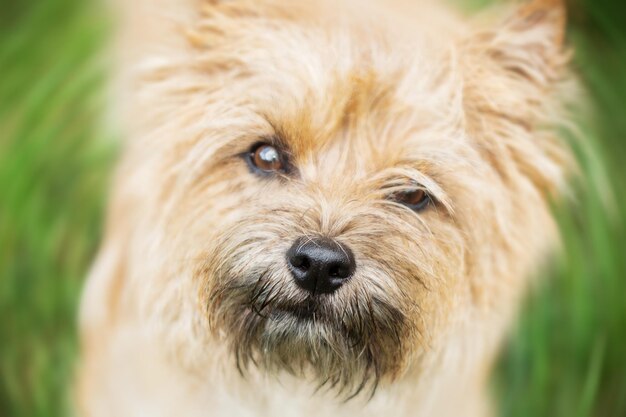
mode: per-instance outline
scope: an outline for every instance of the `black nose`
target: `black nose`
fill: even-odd
[[[330,238],[311,238],[303,237],[296,240],[287,253],[287,261],[294,279],[299,286],[315,294],[333,292],[349,279],[354,272],[356,265],[352,251],[346,246]]]

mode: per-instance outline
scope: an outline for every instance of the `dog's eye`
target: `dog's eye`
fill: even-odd
[[[252,167],[264,173],[270,173],[280,171],[284,169],[283,159],[280,153],[276,147],[265,143],[255,145],[251,150],[248,159]]]
[[[428,193],[421,189],[417,189],[409,191],[397,193],[393,194],[392,198],[397,202],[404,205],[413,210],[418,211],[422,210],[428,206],[431,201],[431,198]]]

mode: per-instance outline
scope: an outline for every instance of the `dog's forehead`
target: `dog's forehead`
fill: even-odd
[[[455,71],[453,47],[449,42],[445,48],[435,50],[421,39],[397,45],[383,34],[379,36],[361,36],[353,31],[337,29],[331,31],[295,28],[290,31],[289,42],[281,42],[286,34],[281,31],[274,34],[277,45],[257,54],[256,61],[248,66],[255,87],[248,90],[257,112],[266,118],[297,158],[311,160],[312,155],[320,156],[317,161],[335,165],[339,159],[354,161],[358,156],[360,165],[377,169],[411,156],[408,152],[433,145],[433,140],[455,135],[462,119],[461,86],[460,77]]]

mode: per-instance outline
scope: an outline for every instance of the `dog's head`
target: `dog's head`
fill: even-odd
[[[148,322],[156,324],[178,349],[197,344],[191,359],[213,354],[208,346],[225,345],[242,371],[252,366],[271,372],[287,371],[339,387],[349,394],[383,379],[396,377],[434,352],[445,350],[447,342],[462,333],[491,350],[523,289],[524,279],[554,236],[547,200],[561,184],[568,156],[549,129],[560,120],[559,99],[563,89],[565,56],[561,47],[563,11],[554,1],[537,1],[517,11],[501,25],[481,30],[426,5],[379,9],[369,4],[331,6],[326,2],[231,1],[215,3],[207,1],[188,13],[175,41],[163,37],[131,91],[132,135],[119,176],[111,214],[109,246],[116,246],[128,280],[124,295]]]

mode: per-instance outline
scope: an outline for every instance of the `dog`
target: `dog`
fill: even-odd
[[[126,140],[111,193],[103,242],[84,289],[80,319],[81,357],[75,393],[78,413],[85,416],[489,416],[495,411],[487,390],[490,372],[532,277],[558,245],[558,231],[549,205],[563,196],[574,163],[570,151],[557,130],[568,122],[567,109],[575,83],[568,67],[571,55],[564,44],[565,8],[559,0],[536,0],[502,9],[483,18],[470,18],[436,1],[139,0],[117,4],[120,23],[113,97]]]

